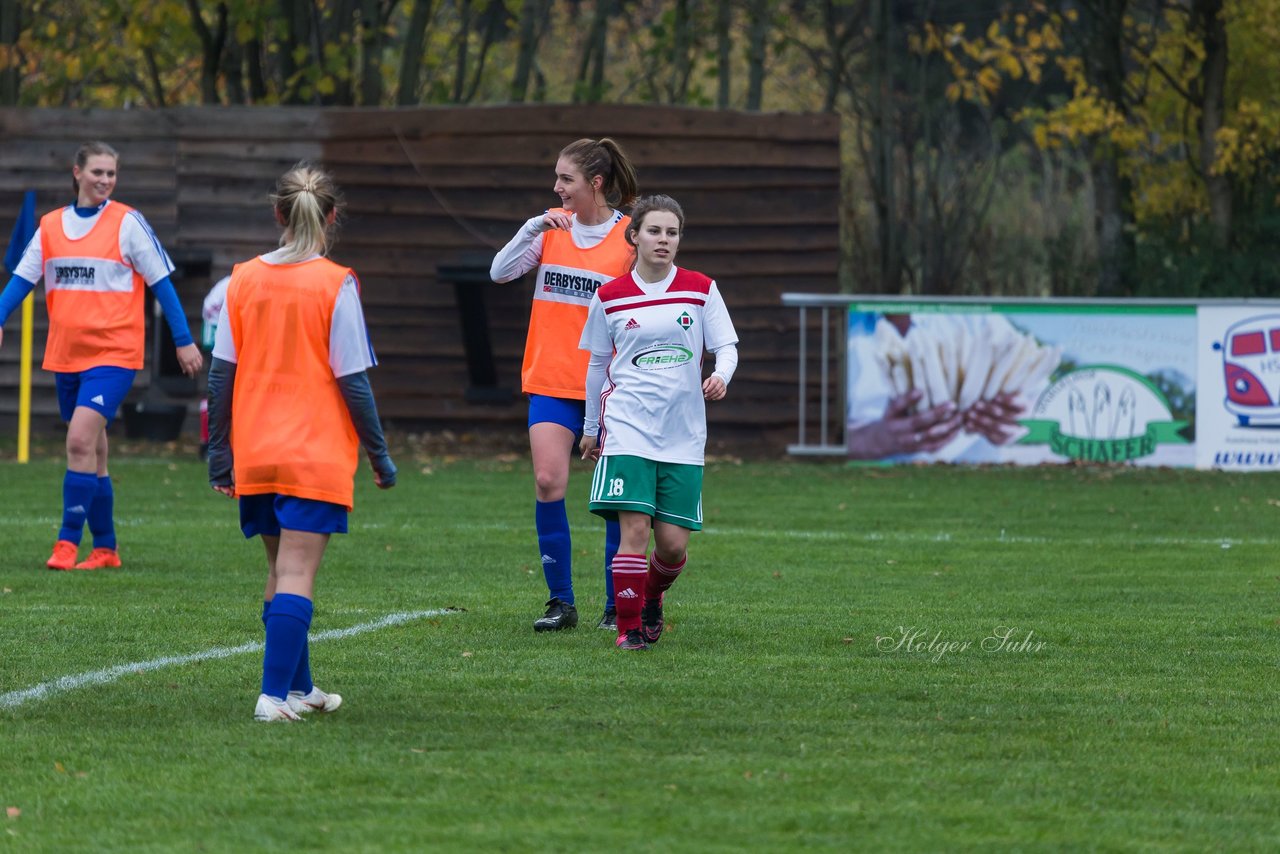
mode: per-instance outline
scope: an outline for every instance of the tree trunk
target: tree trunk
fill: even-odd
[[[730,36],[733,6],[728,0],[718,0],[716,24],[717,54],[717,109],[729,109],[731,92],[731,64],[732,42]]]
[[[1099,264],[1097,297],[1117,297],[1131,295],[1130,276],[1131,272],[1132,242],[1127,226],[1131,219],[1127,183],[1120,174],[1116,158],[1109,145],[1096,147],[1090,164],[1095,196],[1095,226],[1098,242]]]
[[[459,14],[458,34],[456,40],[455,69],[452,95],[451,99],[454,104],[462,103],[467,67],[471,25],[471,13],[472,5],[471,0],[462,0],[459,4]]]
[[[417,93],[427,29],[432,14],[433,0],[414,0],[410,21],[404,37],[403,50],[397,88],[397,104],[401,106],[416,105],[419,101]]]
[[[217,90],[217,84],[221,66],[222,55],[228,33],[228,8],[226,2],[219,2],[217,6],[217,22],[216,29],[211,29],[204,19],[197,0],[187,0],[187,5],[195,32],[201,45],[202,58],[201,65],[201,93],[202,103],[209,105],[221,103]]]
[[[693,66],[692,54],[694,41],[693,27],[689,6],[689,0],[676,0],[673,40],[673,71],[670,89],[670,103],[681,104],[685,102]]]
[[[491,0],[481,14],[482,28],[482,41],[471,77],[471,81],[464,91],[462,103],[471,103],[475,98],[482,80],[490,50],[499,37],[505,22],[505,5],[499,0]]]
[[[232,32],[228,38],[226,46],[226,58],[223,65],[227,102],[232,105],[243,105],[247,103],[246,93],[244,83],[244,74],[245,54],[244,49]]]
[[[360,14],[361,65],[360,84],[360,103],[365,106],[379,106],[382,98],[383,86],[381,59],[383,41],[382,28],[383,23],[380,0],[362,0]]]
[[[753,111],[761,111],[767,52],[767,42],[770,26],[769,16],[770,6],[769,0],[751,0],[749,8],[748,86],[745,109]]]
[[[303,104],[300,92],[300,86],[298,56],[304,57],[310,52],[311,32],[311,19],[307,8],[310,4],[310,0],[280,0],[281,15],[285,22],[279,43],[280,83],[281,102],[285,104]]]
[[[876,198],[875,202],[879,227],[880,287],[883,294],[900,292],[903,262],[899,233],[896,190],[895,149],[897,135],[894,128],[892,0],[876,0],[873,27],[872,97],[874,101],[872,126],[874,155],[871,165]]]
[[[510,99],[517,103],[524,102],[527,96],[530,78],[533,70],[540,39],[544,29],[547,11],[542,0],[523,0],[520,13],[520,27],[517,60],[510,92]]]
[[[9,57],[9,62],[0,68],[0,106],[15,106],[18,102],[20,78],[15,56],[13,54],[21,30],[20,23],[20,8],[18,0],[0,0],[0,47]]]
[[[1098,296],[1127,296],[1132,290],[1132,266],[1135,225],[1130,182],[1123,178],[1118,167],[1117,156],[1109,141],[1092,146],[1090,165],[1094,185],[1097,235],[1099,251]],[[1098,90],[1102,97],[1127,115],[1130,109],[1125,90],[1124,18],[1128,13],[1128,0],[1095,0],[1084,5],[1085,69],[1087,78]]]
[[[260,39],[255,38],[244,44],[244,49],[246,64],[246,71],[249,87],[248,93],[251,103],[262,104],[267,98],[270,91],[267,82],[267,77],[262,64],[263,45]]]
[[[167,104],[166,95],[154,51],[150,48],[145,48],[144,55],[148,75],[147,81],[154,108],[164,108]]]
[[[1220,249],[1229,248],[1232,237],[1233,192],[1230,175],[1218,173],[1214,168],[1217,156],[1217,133],[1223,127],[1225,110],[1225,87],[1228,65],[1228,39],[1223,18],[1223,0],[1195,0],[1192,11],[1192,24],[1202,40],[1204,56],[1199,79],[1201,100],[1199,160],[1208,196],[1210,215],[1215,246]]]
[[[355,105],[354,79],[356,74],[356,56],[352,51],[348,65],[340,68],[332,65],[327,55],[328,45],[338,45],[343,37],[356,29],[357,0],[330,0],[325,4],[330,13],[326,21],[316,0],[310,0],[307,4],[312,20],[311,62],[324,74],[332,77],[334,90],[330,96],[317,93],[317,101],[323,105]]]
[[[598,103],[603,96],[604,76],[604,68],[607,50],[608,23],[613,13],[614,0],[598,0],[579,66],[573,99],[575,103]]]

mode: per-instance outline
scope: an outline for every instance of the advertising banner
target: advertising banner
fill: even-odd
[[[849,310],[846,448],[851,459],[894,462],[1018,463],[1081,461],[1191,467],[1196,464],[1196,394],[1198,351],[1196,307],[1192,304],[975,303],[969,302],[854,303]]]
[[[1280,470],[1280,305],[1246,304],[1230,306],[1201,306],[1197,350],[1199,369],[1198,377],[1196,467],[1241,470]]]

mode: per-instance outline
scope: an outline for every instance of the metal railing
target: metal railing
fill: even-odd
[[[787,452],[793,455],[844,455],[846,450],[841,438],[843,434],[845,385],[844,379],[843,356],[847,331],[847,310],[853,299],[848,295],[783,293],[782,305],[799,309],[798,439],[795,444],[788,445]],[[818,353],[817,420],[816,429],[810,426],[809,350],[810,309],[816,309],[820,314],[821,328]],[[833,314],[841,321],[833,344],[831,332]],[[816,431],[816,442],[810,440],[810,433]]]

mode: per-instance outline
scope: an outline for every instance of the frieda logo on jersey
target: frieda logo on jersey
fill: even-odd
[[[1126,462],[1151,455],[1159,444],[1187,444],[1187,439],[1179,432],[1188,425],[1186,421],[1175,420],[1165,396],[1148,379],[1133,371],[1119,366],[1098,365],[1080,368],[1065,375],[1043,392],[1032,409],[1031,417],[1021,422],[1030,430],[1019,444],[1049,444],[1051,453],[1064,457],[1091,462]]]
[[[693,361],[693,352],[684,346],[671,344],[673,345],[659,345],[647,348],[632,358],[631,363],[637,368],[644,370],[663,370],[681,366]]]
[[[57,285],[94,285],[96,270],[90,266],[54,265],[55,277]]]

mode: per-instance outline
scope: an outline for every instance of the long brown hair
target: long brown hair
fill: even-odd
[[[638,181],[635,168],[619,144],[611,138],[606,137],[598,140],[580,139],[564,147],[559,156],[569,159],[578,167],[589,182],[597,176],[602,177],[602,192],[607,203],[616,208],[626,207],[636,198],[638,191]]]

